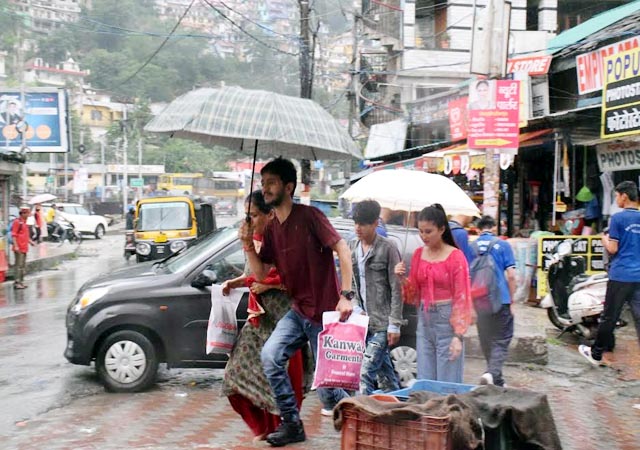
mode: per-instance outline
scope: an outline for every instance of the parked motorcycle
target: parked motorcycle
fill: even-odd
[[[47,239],[52,242],[57,242],[61,244],[63,243],[63,238],[68,240],[71,243],[76,243],[78,244],[82,242],[82,236],[81,232],[76,229],[74,225],[71,221],[61,220],[58,222],[62,230],[60,230],[54,222],[47,225],[48,237]]]
[[[608,274],[589,275],[585,274],[586,265],[584,257],[572,255],[572,240],[565,240],[558,244],[554,250],[548,270],[548,292],[542,301],[540,305],[547,309],[549,319],[558,329],[562,330],[561,335],[567,332],[572,332],[587,339],[594,338],[600,316],[603,310],[608,279]]]

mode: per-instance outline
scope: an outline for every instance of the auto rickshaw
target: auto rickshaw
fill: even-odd
[[[137,262],[147,261],[164,258],[193,244],[197,238],[217,229],[212,204],[195,202],[189,196],[170,196],[168,197],[154,197],[141,199],[136,204],[133,239],[135,244],[135,252]]]

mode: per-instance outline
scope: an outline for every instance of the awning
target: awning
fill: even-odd
[[[404,151],[408,124],[405,119],[400,119],[394,121],[373,125],[370,130],[369,136],[365,150],[364,155],[366,159],[373,159],[384,156],[395,154]]]

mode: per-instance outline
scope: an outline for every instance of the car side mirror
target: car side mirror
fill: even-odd
[[[206,269],[200,274],[191,282],[191,286],[197,289],[203,289],[207,286],[213,285],[217,280],[217,275],[215,271]]]

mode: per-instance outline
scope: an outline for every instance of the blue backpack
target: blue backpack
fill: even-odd
[[[500,290],[498,284],[498,268],[495,259],[490,251],[499,239],[495,237],[488,242],[487,249],[483,252],[480,251],[477,241],[475,241],[471,244],[477,255],[472,262],[469,268],[471,283],[471,296],[473,300],[475,308],[478,314],[494,314],[498,312],[502,306],[502,302]]]

